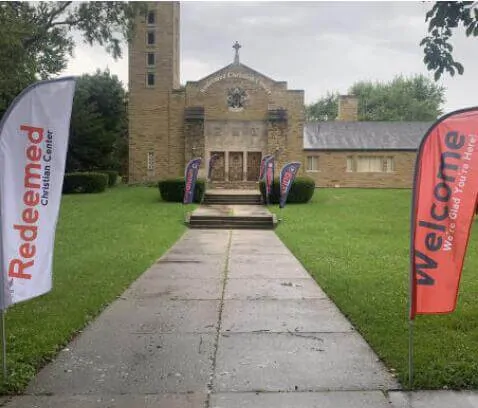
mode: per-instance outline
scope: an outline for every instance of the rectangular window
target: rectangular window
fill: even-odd
[[[155,11],[149,11],[147,15],[147,24],[150,25],[154,25],[155,23]]]
[[[353,156],[349,156],[347,157],[346,166],[346,170],[347,172],[351,172],[355,171],[355,164]]]
[[[155,84],[155,74],[150,72],[148,72],[147,75],[147,86],[149,87],[153,87]]]
[[[393,172],[395,171],[394,164],[394,158],[392,157],[385,157],[384,160],[384,172]]]
[[[147,166],[148,170],[154,170],[154,153],[152,152],[148,152],[147,157]]]
[[[369,172],[371,173],[376,172],[382,172],[383,168],[383,158],[376,156],[359,156],[357,159],[357,167],[356,172]]]
[[[394,157],[374,156],[358,156],[356,162],[356,167],[353,171],[369,173],[377,173],[388,172],[386,173],[394,172]],[[348,164],[347,167],[348,170]]]
[[[155,32],[153,31],[148,31],[147,36],[147,44],[150,45],[154,45],[155,43]]]
[[[307,156],[307,171],[312,172],[318,171],[318,156]]]
[[[147,65],[150,66],[154,66],[155,64],[155,53],[148,52],[147,55]]]

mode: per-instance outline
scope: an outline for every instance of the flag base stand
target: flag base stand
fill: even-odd
[[[282,208],[279,208],[279,216],[277,220],[279,222],[283,222],[284,220],[282,212]]]
[[[183,224],[185,225],[189,225],[190,216],[190,212],[188,210],[187,206],[183,204]]]
[[[413,391],[413,338],[413,320],[409,318],[409,391]]]

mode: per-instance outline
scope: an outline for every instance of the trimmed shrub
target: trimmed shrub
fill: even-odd
[[[102,170],[97,172],[101,173],[106,174],[108,178],[108,187],[112,187],[116,185],[118,180],[119,174],[119,172],[114,170]]]
[[[314,193],[315,189],[315,181],[308,177],[296,177],[291,187],[289,194],[287,198],[287,203],[307,203],[312,197]],[[279,178],[275,178],[273,182],[271,194],[270,199],[271,204],[279,204],[280,195]],[[262,197],[265,203],[265,181],[260,181],[260,190]]]
[[[99,193],[105,191],[108,184],[108,177],[106,174],[97,172],[78,172],[74,173],[67,173],[64,178],[63,185],[63,194],[84,193]]]
[[[158,184],[159,189],[161,196],[164,201],[171,202],[182,202],[184,195],[185,182],[184,178],[176,178],[170,179],[161,180]],[[197,203],[201,202],[205,191],[206,185],[205,180],[199,178],[196,182],[194,194],[194,202]]]

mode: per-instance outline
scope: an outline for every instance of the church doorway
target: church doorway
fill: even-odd
[[[229,152],[229,181],[233,182],[236,181],[243,181],[243,152]]]
[[[224,181],[225,179],[225,154],[222,150],[222,152],[211,152],[211,156],[215,155],[218,157],[217,158],[214,163],[211,174],[211,181]]]
[[[256,181],[259,179],[260,171],[260,165],[262,157],[262,153],[260,152],[247,152],[247,181]]]

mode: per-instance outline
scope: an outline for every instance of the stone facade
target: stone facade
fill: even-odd
[[[351,187],[374,188],[409,188],[412,186],[414,166],[416,155],[415,151],[383,151],[308,151],[305,155],[305,160],[306,166],[309,160],[308,157],[317,157],[317,171],[306,170],[306,175],[314,179],[317,187]],[[388,172],[367,172],[351,171],[348,167],[347,160],[356,160],[361,157],[369,157],[392,158],[393,162],[393,170]]]
[[[338,102],[338,112],[337,121],[358,121],[358,100],[355,96],[351,95],[339,95]]]
[[[197,82],[188,82],[185,87],[186,101],[185,110],[204,109],[204,131],[202,135],[196,135],[196,142],[205,145],[204,157],[206,164],[212,153],[224,154],[224,180],[213,180],[222,186],[228,182],[238,185],[247,181],[255,183],[253,175],[259,171],[260,157],[269,154],[275,154],[278,168],[290,160],[302,160],[302,138],[304,118],[304,91],[288,90],[286,82],[277,82],[253,70],[237,61]],[[237,107],[230,106],[227,99],[236,91],[240,96]],[[206,166],[203,166],[201,176],[205,176]],[[242,179],[238,178],[237,172],[242,172]],[[237,165],[243,169],[234,168]]]
[[[130,64],[130,101],[130,140],[129,179],[130,183],[153,181],[169,177],[182,176],[187,162],[193,157],[203,157],[203,162],[199,176],[205,178],[207,164],[212,152],[223,156],[217,165],[225,167],[215,172],[216,178],[212,184],[233,186],[256,185],[261,157],[267,154],[275,154],[277,169],[292,160],[303,161],[302,139],[304,119],[304,92],[300,90],[288,90],[286,82],[276,81],[240,63],[237,44],[233,63],[199,81],[188,82],[185,87],[179,87],[179,4],[175,2],[152,2],[147,4],[154,17],[144,16],[138,18],[136,33],[129,50]],[[147,44],[151,41],[150,33],[154,33],[154,44]],[[155,58],[154,64],[147,58]],[[154,84],[150,81],[154,74]]]
[[[184,93],[179,88],[179,3],[150,2],[148,16],[139,16],[136,22],[136,32],[129,48],[129,182],[157,181],[159,173],[163,178],[175,175],[184,162],[184,141],[182,113],[184,108]],[[155,82],[148,83],[149,79]]]

